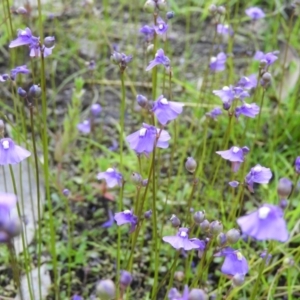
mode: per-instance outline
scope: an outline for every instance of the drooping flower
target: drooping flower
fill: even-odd
[[[233,172],[237,172],[239,169],[240,165],[244,160],[244,156],[245,154],[242,148],[235,146],[234,146],[229,149],[229,150],[220,151],[216,151],[216,153],[225,159],[231,161],[232,165],[232,170]]]
[[[194,243],[194,244],[198,246],[198,248],[196,248],[197,250],[204,251],[206,246],[206,245],[205,241],[201,240],[197,238],[193,238],[189,240]]]
[[[255,55],[254,56],[254,60],[258,60],[260,61],[264,60],[268,66],[272,65],[278,58],[277,55],[273,54],[275,53],[273,52],[266,53],[266,54],[261,51],[256,51]]]
[[[158,49],[158,50],[155,55],[155,58],[151,61],[146,69],[147,72],[156,66],[161,64],[162,65],[168,70],[170,66],[170,60],[166,55],[165,57],[164,53],[163,49]]]
[[[153,104],[152,111],[156,116],[161,125],[165,125],[170,121],[176,119],[178,115],[182,113],[183,107],[183,103],[174,102],[172,101],[168,101],[162,94]]]
[[[241,217],[237,219],[237,223],[241,228],[242,232],[253,238],[257,240],[276,240],[282,242],[287,241],[289,236],[286,223],[283,217],[283,213],[282,209],[277,206],[268,204],[264,204],[257,210],[247,215]]]
[[[83,122],[78,124],[77,127],[77,128],[81,133],[85,134],[89,134],[91,131],[91,124],[90,120],[84,120]]]
[[[165,34],[166,33],[168,29],[168,25],[167,24],[162,18],[158,16],[157,19],[156,23],[157,23],[154,27],[156,34],[161,35]]]
[[[235,117],[237,118],[241,115],[243,115],[250,118],[255,118],[255,117],[258,113],[259,115],[260,107],[254,103],[249,104],[244,102],[245,103],[241,106],[236,107],[235,112]]]
[[[161,148],[168,148],[169,144],[168,142],[171,138],[168,132],[164,130],[161,130],[151,125],[144,123],[141,129],[127,136],[126,139],[130,146],[130,148],[134,150],[138,155],[142,154],[149,155],[153,150],[154,146]]]
[[[241,78],[237,84],[240,87],[244,89],[251,89],[256,87],[257,85],[257,76],[256,74],[252,74],[246,77],[246,76],[241,77]]]
[[[21,65],[23,66],[19,66],[11,70],[10,75],[11,79],[14,80],[15,80],[15,79],[18,73],[19,74],[28,74],[30,71],[27,67],[26,65]]]
[[[221,52],[215,57],[211,57],[210,64],[210,69],[213,71],[217,72],[225,70],[226,66],[226,63],[227,57],[225,53]]]
[[[151,26],[145,25],[140,29],[140,33],[141,33],[145,36],[145,40],[148,42],[149,42],[153,39],[155,34],[155,29]]]
[[[30,156],[31,154],[29,151],[15,144],[13,140],[10,138],[2,138],[0,141],[0,165],[16,164],[19,163]]]
[[[199,247],[200,246],[196,243],[194,243],[189,239],[188,234],[188,228],[179,228],[179,229],[176,235],[174,236],[166,236],[162,238],[163,240],[164,241],[170,244],[173,248],[178,249],[176,250],[182,249],[186,251],[189,251],[193,249],[198,249]]]
[[[256,183],[263,184],[267,184],[272,177],[272,173],[270,169],[268,168],[262,167],[261,165],[257,164],[255,167],[251,168],[250,172],[246,175],[245,182],[247,185],[250,192],[254,192],[253,188],[253,184]]]
[[[232,28],[227,24],[218,24],[217,27],[217,33],[221,35],[233,35],[234,32]]]
[[[135,229],[138,223],[138,217],[133,214],[132,210],[125,210],[122,212],[116,213],[114,217],[115,221],[116,221],[118,226],[124,225],[125,224],[129,224],[131,225],[130,229],[130,233],[132,233]]]
[[[221,272],[224,274],[228,275],[233,276],[237,274],[244,274],[244,275],[248,273],[249,269],[247,261],[240,251],[232,249],[231,247],[227,247],[223,249],[220,252],[215,254],[214,256],[222,256],[226,257],[221,268]]]
[[[115,187],[117,185],[121,187],[123,183],[123,178],[122,174],[118,172],[113,168],[108,168],[105,172],[101,172],[97,174],[97,179],[99,180],[103,179],[105,180],[108,187],[111,188]]]
[[[218,107],[215,108],[211,110],[212,111],[206,113],[205,115],[216,121],[218,116],[222,114],[222,109]]]
[[[265,14],[261,8],[257,7],[251,7],[245,10],[246,15],[250,17],[253,20],[257,20],[265,17]]]

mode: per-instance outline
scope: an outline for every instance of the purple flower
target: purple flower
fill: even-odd
[[[130,233],[132,233],[135,229],[137,225],[138,221],[137,215],[136,217],[131,210],[125,210],[122,212],[116,213],[114,217],[115,221],[116,221],[118,226],[120,226],[127,223],[131,224]]]
[[[155,29],[153,27],[146,25],[145,25],[140,29],[140,33],[141,33],[145,36],[145,40],[148,42],[150,42],[154,37],[155,33]]]
[[[9,223],[11,219],[10,215],[10,211],[15,207],[17,202],[17,198],[16,195],[8,193],[0,193],[0,233],[8,226],[6,225],[10,226],[10,225],[6,223]],[[4,236],[2,241],[6,241],[8,237]],[[1,241],[1,237],[0,239]]]
[[[22,161],[30,156],[31,154],[29,151],[15,144],[12,139],[8,138],[2,138],[0,141],[0,165],[16,164]]]
[[[265,16],[265,12],[264,14],[263,10],[258,7],[251,7],[245,10],[246,15],[250,17],[252,20],[256,20],[262,18],[266,17]]]
[[[11,70],[10,75],[11,79],[13,80],[15,79],[17,74],[28,74],[30,71],[27,67],[26,65],[21,65],[23,66],[19,66]]]
[[[39,42],[39,38],[32,35],[32,34],[31,30],[28,27],[24,30],[18,30],[17,37],[17,38],[10,43],[9,48],[11,48],[25,45],[29,45],[38,44]]]
[[[120,279],[120,284],[123,288],[127,288],[131,283],[133,279],[133,278],[130,272],[129,272],[125,270],[121,270]]]
[[[249,93],[241,88],[242,87],[234,87],[231,85],[229,86],[225,86],[220,90],[213,90],[213,94],[214,94],[220,98],[222,100],[223,104],[227,104],[230,106],[233,100],[236,99],[244,100],[244,98],[249,97],[250,97]]]
[[[115,187],[116,185],[121,186],[122,186],[123,182],[123,178],[121,173],[117,172],[114,168],[108,168],[105,172],[101,172],[97,174],[97,179],[99,180],[103,179],[105,180],[108,187],[111,188]]]
[[[91,132],[91,125],[90,120],[87,120],[83,121],[84,122],[78,124],[77,127],[77,128],[81,133],[88,134]]]
[[[225,53],[221,52],[215,57],[211,57],[210,64],[210,69],[213,71],[217,72],[225,70],[225,66],[227,57]]]
[[[266,61],[267,65],[268,66],[272,65],[278,58],[273,52],[270,52],[265,54],[261,51],[256,51],[255,55],[254,56],[254,60],[257,60],[262,61],[262,60]]]
[[[221,151],[217,151],[215,152],[223,158],[232,162],[232,170],[233,172],[237,172],[239,169],[240,165],[244,160],[244,154],[243,149],[235,146],[234,146],[227,150]]]
[[[78,295],[74,295],[72,298],[72,300],[84,300],[84,298],[82,298],[82,297]]]
[[[247,215],[241,217],[237,219],[237,223],[241,228],[242,232],[258,240],[276,240],[282,242],[287,241],[289,236],[287,229],[286,223],[283,217],[283,211],[278,206],[267,204],[265,204],[257,210]]]
[[[254,103],[248,104],[249,103],[245,103],[241,106],[236,107],[235,111],[235,115],[237,119],[241,114],[246,116],[250,118],[255,118],[255,117],[258,113],[259,115],[260,107]]]
[[[92,103],[91,109],[91,113],[94,117],[98,117],[100,114],[102,110],[102,108],[100,104],[96,103],[94,103],[93,105]]]
[[[267,184],[271,178],[272,177],[272,173],[270,169],[268,168],[262,167],[261,165],[257,164],[255,167],[251,168],[250,172],[247,175],[245,179],[245,183],[247,184],[249,191],[254,192],[253,188],[253,184],[256,183],[263,184]]]
[[[251,89],[256,87],[257,85],[257,76],[256,74],[252,74],[252,75],[247,76],[249,77],[244,76],[240,79],[237,85],[245,89]]]
[[[183,104],[175,102],[169,101],[162,95],[154,102],[152,110],[156,116],[161,125],[165,125],[170,121],[176,119],[178,115],[182,113],[183,108]]]
[[[128,55],[128,57],[126,54],[117,52],[118,51],[114,51],[111,56],[111,61],[115,64],[119,66],[122,71],[124,71],[129,63],[132,61],[133,57],[132,55]]]
[[[126,137],[126,139],[129,144],[131,149],[135,150],[136,154],[143,154],[143,153],[147,156],[152,152],[156,142],[156,147],[163,148],[168,148],[169,144],[168,142],[171,138],[168,132],[164,130],[161,130],[151,125],[144,123],[143,124],[142,128],[138,131],[131,134]]]
[[[154,27],[155,31],[158,35],[162,35],[166,33],[168,28],[168,26],[161,17],[158,16],[157,19],[157,23]]]
[[[216,121],[217,117],[222,114],[222,112],[221,108],[217,107],[211,110],[211,111],[206,113],[205,115]]]
[[[109,219],[100,226],[103,228],[108,228],[112,226],[114,222],[114,218],[113,214],[111,210],[108,211]]]
[[[194,243],[194,244],[198,246],[198,248],[196,248],[197,250],[204,251],[206,246],[206,245],[205,241],[201,240],[197,238],[193,238],[189,240]]]
[[[249,269],[247,261],[240,251],[232,249],[231,247],[226,247],[220,252],[215,254],[215,256],[225,256],[225,259],[221,268],[221,272],[224,274],[228,275],[233,276],[237,274],[247,274]]]
[[[298,156],[295,161],[294,165],[296,173],[299,174],[300,174],[300,156]]]
[[[221,35],[233,35],[234,31],[232,30],[231,26],[230,26],[226,24],[218,24],[217,27],[217,33]]]
[[[174,248],[178,250],[180,249],[184,249],[185,251],[189,251],[193,249],[198,249],[199,247],[199,245],[198,244],[191,241],[188,236],[188,228],[179,228],[179,229],[176,235],[174,236],[167,236],[162,238],[163,240],[164,241],[168,243]]]
[[[168,299],[171,300],[188,300],[189,298],[189,290],[187,285],[185,285],[182,295],[179,292],[176,288],[172,288],[169,292],[168,295]]]
[[[170,66],[170,60],[166,55],[165,57],[163,49],[159,49],[156,54],[154,59],[151,61],[146,69],[147,72],[156,66],[160,64],[161,64],[168,70]]]
[[[8,80],[10,77],[8,74],[3,74],[1,75],[0,76],[0,82],[4,82]]]
[[[238,187],[239,183],[238,181],[230,181],[232,182],[228,182],[229,185],[234,188]]]

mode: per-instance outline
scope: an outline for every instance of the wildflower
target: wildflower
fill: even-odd
[[[168,28],[168,26],[161,17],[158,16],[157,19],[156,23],[157,23],[154,27],[156,34],[161,35],[165,34],[167,32]]]
[[[238,230],[234,228],[230,229],[226,234],[227,241],[229,244],[233,244],[237,242],[240,238],[241,235],[239,230]]]
[[[189,290],[187,285],[185,285],[182,295],[179,292],[176,288],[172,288],[169,292],[168,295],[168,299],[171,300],[189,300]]]
[[[0,141],[0,165],[16,164],[29,157],[31,154],[29,151],[15,144],[12,139],[8,138],[2,138]]]
[[[8,74],[3,74],[1,75],[0,76],[0,82],[4,82],[8,80],[10,77]]]
[[[265,12],[264,14],[263,10],[258,7],[251,7],[245,10],[246,15],[250,17],[253,20],[257,20],[265,17]]]
[[[84,122],[78,124],[77,127],[77,128],[81,133],[88,134],[91,132],[91,125],[90,120],[87,120],[83,121]]]
[[[99,180],[103,179],[105,180],[108,187],[111,188],[115,187],[116,185],[121,186],[122,186],[123,180],[122,174],[118,172],[113,168],[108,168],[105,172],[101,172],[97,174],[97,179]]]
[[[131,283],[133,279],[131,273],[125,270],[121,270],[120,279],[120,284],[123,288],[127,288]]]
[[[221,108],[217,107],[211,110],[211,111],[206,113],[205,115],[216,121],[217,117],[222,114],[222,112]]]
[[[244,98],[249,97],[250,97],[249,93],[241,88],[242,87],[234,87],[231,85],[229,86],[225,86],[220,90],[213,90],[213,93],[221,99],[223,103],[227,103],[227,102],[231,103],[234,99],[244,100]]]
[[[139,155],[144,153],[146,156],[153,151],[154,146],[161,148],[168,148],[169,144],[168,143],[169,139],[171,138],[168,132],[164,130],[161,130],[151,125],[144,123],[141,129],[133,133],[126,137],[126,139],[129,144],[131,149],[135,150],[135,152]]]
[[[146,69],[147,72],[156,66],[160,64],[161,64],[168,70],[170,66],[170,60],[166,55],[165,57],[163,49],[159,49],[155,55],[155,58],[151,61]]]
[[[257,210],[247,215],[241,217],[237,219],[237,222],[241,228],[242,231],[249,236],[254,238],[258,240],[276,240],[282,242],[287,241],[289,236],[287,229],[286,223],[283,217],[283,211],[277,206],[268,204],[264,204]]]
[[[217,33],[221,35],[233,35],[234,32],[231,27],[227,24],[218,24],[217,27]]]
[[[27,97],[27,92],[23,89],[20,87],[18,87],[17,92],[20,97],[25,98]]]
[[[197,163],[193,157],[188,157],[185,163],[185,167],[188,172],[193,173],[194,173],[197,167]]]
[[[271,178],[272,177],[272,173],[270,169],[268,168],[262,167],[261,165],[257,164],[255,167],[251,168],[250,172],[247,175],[245,179],[245,183],[246,183],[250,192],[254,192],[253,188],[253,184],[256,183],[263,184],[267,184]]]
[[[141,95],[137,95],[136,98],[137,102],[139,106],[146,109],[147,108],[149,103],[148,100],[145,96]]]
[[[176,235],[174,236],[167,236],[163,237],[163,241],[168,243],[174,248],[178,250],[181,249],[185,249],[183,250],[188,251],[194,249],[198,249],[199,247],[200,246],[195,243],[194,243],[189,239],[188,234],[188,228],[179,228],[179,229]]]
[[[34,85],[36,84],[32,85],[29,89],[28,94],[30,97],[36,98],[40,96],[42,92],[42,91],[39,85]]]
[[[15,68],[10,71],[10,78],[13,80],[15,80],[17,74],[27,74],[31,71],[28,70],[26,65],[21,65],[23,66],[19,66]]]
[[[93,116],[94,117],[98,117],[100,114],[102,110],[102,108],[100,104],[96,103],[94,103],[93,105],[92,103],[91,110],[90,108],[91,113]]]
[[[28,27],[24,30],[18,30],[17,37],[17,38],[10,43],[9,48],[11,48],[26,45],[31,45],[38,44],[39,42],[39,38],[32,35],[32,34],[31,30]]]
[[[232,181],[230,182],[227,183],[232,187],[235,188],[239,185],[239,182],[237,181]]]
[[[225,259],[221,268],[221,272],[224,274],[228,275],[233,276],[237,274],[247,274],[249,269],[247,261],[240,251],[232,249],[231,247],[226,247],[218,253],[217,253],[213,256],[225,256]]]
[[[261,51],[256,51],[255,55],[254,56],[254,60],[265,61],[267,66],[269,66],[273,64],[278,58],[274,53],[275,52],[270,52],[265,54]]]
[[[240,165],[244,160],[244,154],[243,149],[235,146],[234,146],[229,149],[230,150],[221,151],[217,151],[215,152],[223,158],[232,162],[232,170],[233,172],[237,172],[239,169]]]
[[[155,29],[151,26],[145,25],[140,29],[140,33],[141,33],[145,36],[145,40],[148,42],[149,42],[153,39],[155,34]]]
[[[100,299],[106,300],[114,299],[116,295],[116,289],[115,285],[113,281],[109,279],[104,279],[106,280],[101,280],[97,283],[96,288],[96,295],[101,298]]]
[[[53,36],[47,36],[49,37],[45,37],[44,42],[44,46],[48,48],[53,48],[55,44],[55,37]]]
[[[130,233],[132,233],[135,229],[137,225],[138,221],[138,217],[133,214],[132,210],[125,210],[122,212],[116,213],[114,217],[115,221],[116,221],[118,226],[129,223],[131,225],[130,229]]]
[[[210,69],[213,71],[217,72],[225,70],[225,66],[227,57],[225,53],[221,52],[215,57],[211,57],[210,64]]]
[[[295,161],[294,165],[295,169],[295,172],[298,174],[300,174],[300,156],[298,156]]]
[[[178,115],[182,113],[183,108],[183,104],[171,101],[168,101],[162,94],[153,104],[152,111],[156,116],[158,120],[162,125],[166,125],[169,121],[176,119]]]
[[[111,210],[108,210],[108,213],[109,219],[100,226],[103,228],[108,228],[112,226],[114,222],[114,218],[113,213]]]
[[[258,113],[259,115],[260,107],[254,103],[248,104],[249,103],[245,103],[241,106],[236,107],[235,112],[235,116],[237,119],[240,115],[244,115],[247,117],[251,118],[255,118],[255,117]]]
[[[111,60],[114,64],[118,65],[121,71],[124,71],[129,63],[132,61],[133,56],[131,55],[127,56],[126,54],[117,52],[118,51],[114,51],[111,56]]]
[[[280,178],[280,179],[278,183],[277,192],[280,198],[281,199],[285,199],[289,197],[291,193],[293,188],[293,184],[289,179],[285,178]]]
[[[202,251],[204,251],[206,246],[206,243],[204,241],[197,238],[193,238],[189,240],[194,243],[194,244],[198,246],[196,249]]]
[[[244,89],[251,89],[256,87],[257,85],[257,75],[255,74],[253,74],[246,77],[246,76],[241,77],[241,78],[237,84],[240,87]]]

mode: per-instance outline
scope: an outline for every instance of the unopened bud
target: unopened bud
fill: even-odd
[[[41,94],[41,88],[37,85],[32,85],[29,90],[28,93],[29,96],[35,98],[40,96]]]
[[[182,282],[184,279],[184,272],[182,271],[176,271],[174,274],[175,281],[176,280]]]
[[[133,278],[132,277],[131,273],[125,270],[123,270],[121,271],[120,280],[120,284],[123,288],[127,288],[131,283]]]
[[[293,266],[294,266],[295,262],[293,258],[289,257],[285,257],[283,261],[283,265],[288,266],[286,267]]]
[[[142,181],[142,177],[139,173],[135,172],[132,172],[131,175],[131,181],[136,185],[141,185]]]
[[[198,225],[200,226],[200,227],[202,231],[207,231],[208,230],[210,226],[210,222],[206,219]]]
[[[269,72],[265,72],[262,76],[262,80],[267,83],[269,83],[271,81],[272,77],[272,76]]]
[[[147,0],[145,4],[144,3],[144,8],[145,12],[150,13],[156,12],[155,11],[156,7],[156,3],[152,0]]]
[[[220,234],[218,233],[222,232],[223,228],[223,226],[221,222],[216,220],[216,221],[211,222],[209,227],[211,234]]]
[[[20,7],[16,9],[16,13],[24,15],[28,13],[26,9],[24,7]]]
[[[227,14],[226,13],[226,8],[223,6],[219,6],[217,9],[218,14],[223,15]]]
[[[223,101],[223,109],[228,111],[231,107],[231,101]]]
[[[148,179],[144,179],[145,180],[142,180],[141,184],[144,188],[145,187],[148,185]]]
[[[159,10],[162,11],[166,11],[167,7],[167,5],[166,0],[157,0],[157,4],[156,4]]]
[[[285,178],[281,178],[278,183],[277,192],[280,198],[280,199],[284,199],[288,198],[291,193],[293,188],[293,184],[289,179]]]
[[[27,92],[23,89],[20,87],[18,87],[17,92],[20,97],[25,98],[27,96]]]
[[[217,6],[215,4],[211,4],[208,10],[209,10],[210,14],[215,15],[217,12]]]
[[[45,47],[50,48],[54,46],[55,44],[55,37],[53,36],[47,36],[49,37],[45,37],[44,42]]]
[[[185,166],[188,172],[193,173],[194,173],[197,167],[197,162],[193,159],[195,158],[189,157],[188,157],[186,161]]]
[[[91,109],[91,113],[94,117],[98,117],[100,114],[102,110],[102,108],[100,104],[96,103],[94,103],[93,105],[92,103]]]
[[[193,219],[196,224],[199,224],[204,221],[205,217],[205,213],[202,211],[198,211],[194,213]]]
[[[179,227],[181,223],[179,218],[177,216],[173,214],[170,219],[172,226],[175,228]]]
[[[117,65],[119,65],[120,64],[122,60],[122,56],[121,53],[114,51],[111,56],[110,59],[112,62],[113,63]]]
[[[174,18],[175,14],[173,11],[168,12],[166,13],[166,17],[167,19],[171,19]]]
[[[99,296],[101,300],[110,300],[115,298],[116,290],[116,289],[115,285],[113,281],[109,279],[105,279],[107,280],[102,280],[97,283],[96,288],[96,292],[97,296]]]
[[[200,289],[191,289],[189,293],[188,300],[207,300],[208,298],[207,294],[202,290]]]
[[[148,100],[145,96],[141,95],[137,95],[136,98],[136,100],[139,106],[143,108],[147,108],[148,104]]]
[[[68,197],[70,194],[70,193],[69,189],[63,189],[63,191],[62,192],[64,196]]]
[[[243,285],[243,284],[245,281],[245,275],[243,274],[235,274],[232,279],[232,283],[234,287],[237,287]]]
[[[263,59],[261,60],[260,61],[260,66],[261,68],[265,68],[266,67],[268,63],[267,60]]]
[[[221,231],[218,235],[217,239],[218,243],[220,246],[224,246],[225,245],[227,241],[226,234],[225,234],[222,232]]]
[[[231,229],[226,233],[227,241],[229,244],[234,244],[239,240],[241,235],[239,230],[238,230],[234,228]]]
[[[152,215],[152,210],[148,210],[150,211],[146,211],[144,214],[144,216],[146,219],[150,219]]]
[[[288,205],[288,200],[286,199],[281,199],[279,202],[279,204],[280,208],[284,210],[284,208],[285,210]]]

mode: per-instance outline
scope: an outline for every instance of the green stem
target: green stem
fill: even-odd
[[[120,168],[121,174],[124,170],[123,169],[123,143],[124,127],[125,109],[126,104],[125,91],[124,73],[125,72],[121,70],[120,79],[121,77],[121,101],[120,120],[120,136],[119,140],[120,148]]]

